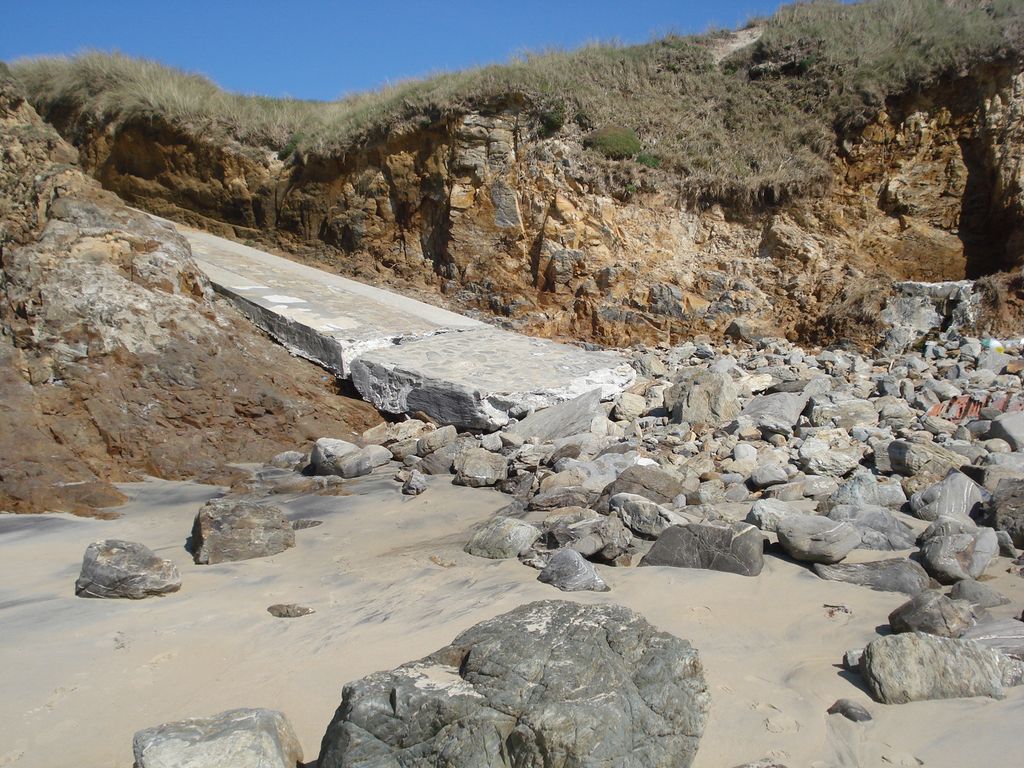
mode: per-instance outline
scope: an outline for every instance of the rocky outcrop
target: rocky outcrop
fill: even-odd
[[[325,433],[348,434],[351,424],[361,429],[377,418],[369,407],[337,398],[318,371],[296,361],[214,297],[183,240],[172,231],[131,210],[76,169],[76,153],[34,113],[5,72],[0,72],[0,132],[5,150],[0,167],[0,397],[7,407],[0,409],[0,467],[0,509],[22,512],[49,510],[88,512],[124,501],[111,483],[151,475],[228,483],[239,474],[229,463],[262,459]]]
[[[626,768],[656,765],[690,766],[698,748],[710,701],[697,652],[686,642],[651,627],[644,619],[624,608],[548,601],[526,605],[463,632],[448,646],[420,660],[345,685],[342,702],[324,736],[318,763],[321,768],[359,767],[379,764],[481,766],[614,764]]]
[[[689,180],[630,165],[607,167],[584,148],[584,131],[570,122],[551,135],[533,106],[514,95],[436,115],[390,132],[376,133],[350,152],[278,153],[279,149],[217,139],[151,115],[117,121],[55,108],[46,114],[81,150],[85,163],[105,187],[158,213],[235,237],[262,240],[329,262],[354,276],[432,295],[438,300],[487,311],[527,332],[615,344],[674,340],[702,332],[721,333],[738,318],[763,334],[825,342],[843,339],[901,350],[922,334],[947,326],[987,327],[996,322],[993,309],[962,281],[1019,265],[1023,246],[1019,143],[1024,86],[1014,63],[985,63],[907,94],[892,94],[859,124],[844,124],[829,143],[832,184],[819,197],[765,196],[773,204],[755,208],[730,200],[681,194]],[[922,281],[942,283],[947,289],[922,288]]]

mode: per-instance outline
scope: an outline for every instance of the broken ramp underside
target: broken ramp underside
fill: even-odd
[[[393,413],[424,413],[441,424],[452,424],[461,429],[495,429],[533,409],[546,407],[598,388],[607,398],[629,385],[636,374],[617,353],[596,352],[503,331],[458,314],[263,252],[257,249],[179,225],[174,225],[189,241],[198,264],[219,291],[233,300],[251,320],[296,354],[306,357],[353,381],[361,395],[380,410]]]

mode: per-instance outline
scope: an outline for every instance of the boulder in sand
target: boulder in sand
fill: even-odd
[[[666,566],[715,570],[747,576],[757,576],[763,568],[763,538],[760,530],[744,522],[707,522],[672,526],[662,533],[642,561],[641,566]]]
[[[609,591],[609,587],[598,574],[594,566],[575,550],[567,548],[563,548],[555,551],[550,557],[547,564],[538,575],[538,580],[556,587],[565,592],[580,591]]]
[[[295,535],[291,524],[278,507],[241,500],[229,499],[215,499],[208,502],[201,508],[194,521],[191,544],[194,561],[198,564],[212,564],[270,556],[295,546]]]
[[[540,531],[533,525],[511,517],[496,516],[484,523],[474,534],[463,550],[470,554],[491,559],[504,559],[516,557],[531,546],[540,537]]]
[[[835,521],[828,518],[812,515],[786,517],[780,521],[776,529],[780,545],[794,559],[809,562],[830,564],[839,562],[852,550],[861,544],[861,533],[848,523]]]
[[[894,558],[885,560],[862,563],[844,563],[828,565],[816,562],[811,568],[820,578],[864,586],[877,591],[901,592],[912,596],[929,587],[930,580],[924,568],[916,562],[905,558]]]
[[[894,633],[913,632],[921,632],[937,636],[955,638],[964,634],[974,623],[974,616],[969,603],[963,601],[951,600],[937,590],[924,590],[889,614],[889,622]]]
[[[418,765],[482,766],[603,765],[636,768],[659,765],[685,768],[692,763],[706,720],[710,700],[697,652],[686,642],[656,629],[632,611],[616,606],[547,601],[525,605],[464,631],[448,646],[420,660],[345,685],[342,702],[324,735],[318,768]]]
[[[84,556],[80,575],[75,584],[75,594],[81,597],[138,599],[178,591],[181,586],[181,579],[177,568],[171,561],[160,558],[148,548],[138,543],[120,540],[109,539],[89,544]]]
[[[304,760],[301,747],[289,722],[282,713],[264,709],[235,709],[207,718],[178,721],[142,730],[136,733],[133,740],[135,768],[252,768],[294,768]]]

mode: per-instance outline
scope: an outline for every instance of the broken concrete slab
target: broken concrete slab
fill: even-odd
[[[493,430],[505,425],[512,418],[569,400],[598,388],[603,398],[609,398],[633,382],[636,373],[618,353],[596,352],[492,328],[443,334],[365,353],[351,364],[352,380],[361,396],[380,410],[397,414],[421,411],[439,423],[454,425],[460,429]]]
[[[230,298],[256,324],[297,355],[313,360],[343,377],[351,377],[361,395],[380,410],[397,414],[422,411],[440,424],[451,424],[461,429],[495,430],[513,418],[560,403],[599,388],[603,398],[610,398],[633,382],[636,374],[623,357],[515,334],[431,305],[335,275],[182,225],[174,225],[188,239],[197,263],[218,290]]]

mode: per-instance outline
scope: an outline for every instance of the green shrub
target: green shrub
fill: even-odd
[[[585,146],[591,148],[610,159],[627,159],[636,155],[641,151],[642,146],[635,132],[630,128],[614,125],[607,125],[593,132],[585,139]]]
[[[661,166],[661,162],[660,158],[653,154],[646,152],[641,152],[636,157],[636,162],[650,168],[658,168]]]
[[[303,137],[302,133],[294,133],[285,145],[281,148],[277,154],[278,160],[285,161],[294,155],[298,148]]]
[[[565,124],[567,115],[566,105],[561,102],[540,109],[538,114],[538,118],[541,124],[541,134],[546,137],[552,136],[558,133]]]

